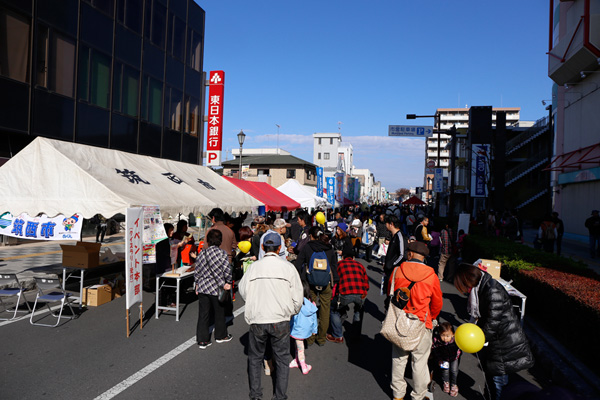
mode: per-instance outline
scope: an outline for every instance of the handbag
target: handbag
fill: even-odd
[[[230,291],[225,289],[221,287],[221,288],[218,289],[217,298],[219,303],[224,303],[229,301],[230,295]]]
[[[403,309],[408,302],[410,295],[410,290],[415,283],[411,281],[409,288],[400,288],[393,292],[393,297],[390,302],[380,333],[389,341],[398,347],[409,352],[414,350],[418,345],[426,331],[425,325],[415,314],[406,313]],[[393,285],[395,281],[396,270],[401,267],[397,267],[394,271],[390,287],[390,295],[392,295]]]

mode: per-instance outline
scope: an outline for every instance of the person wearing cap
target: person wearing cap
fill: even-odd
[[[271,229],[267,230],[263,236],[261,236],[260,240],[258,258],[259,260],[264,257],[265,253],[262,247],[264,240],[265,236],[270,233],[275,233],[281,236],[282,243],[285,243],[283,236],[286,232],[286,228],[290,226],[284,219],[279,218],[275,220]],[[280,250],[279,255],[283,260],[287,260],[288,252],[285,246],[286,245],[282,245]]]
[[[600,256],[600,218],[598,210],[593,210],[590,217],[585,221],[585,226],[588,230],[589,234],[590,254],[591,258],[596,258],[596,256]]]
[[[348,227],[346,223],[342,222],[337,224],[337,226],[335,229],[335,233],[332,239],[332,244],[335,251],[339,259],[341,260],[343,252],[347,249],[352,252],[352,243],[347,233]]]
[[[407,288],[412,282],[416,282],[410,291],[410,298],[403,310],[418,317],[425,324],[426,330],[415,350],[408,352],[392,344],[392,374],[391,385],[394,399],[402,399],[405,395],[407,385],[404,376],[405,370],[409,355],[412,355],[412,363],[413,389],[410,396],[414,400],[420,400],[424,399],[430,379],[428,368],[428,360],[432,344],[432,336],[433,322],[438,316],[442,308],[443,301],[440,283],[436,274],[432,268],[425,264],[424,259],[430,254],[426,244],[418,241],[407,244],[406,256],[407,260],[394,269],[393,277],[390,281],[390,293],[400,288]]]
[[[343,343],[343,332],[342,325],[351,304],[354,304],[354,310],[353,325],[356,327],[353,332],[356,337],[360,337],[363,314],[363,305],[369,289],[369,280],[364,266],[360,263],[354,260],[353,252],[351,248],[346,248],[343,253],[343,260],[338,263],[337,270],[339,281],[337,287],[337,292],[334,296],[334,300],[331,306],[331,315],[330,319],[331,329],[331,334],[325,335],[328,341],[336,343]]]
[[[219,230],[222,235],[222,242],[220,248],[224,250],[228,255],[228,259],[230,263],[235,255],[235,250],[237,247],[237,241],[234,233],[232,229],[225,225],[225,216],[223,210],[219,208],[213,208],[208,215],[211,219],[213,225],[207,232],[207,233],[214,229]],[[205,246],[206,249],[206,243]]]
[[[277,232],[265,233],[262,247],[266,255],[260,260],[256,261],[239,282],[239,292],[245,302],[245,320],[249,326],[248,359],[248,375],[251,399],[261,399],[263,396],[261,384],[261,378],[263,371],[263,362],[267,341],[271,343],[275,365],[275,391],[273,399],[287,399],[286,393],[288,384],[290,356],[290,319],[301,310],[303,302],[303,288],[300,277],[293,264],[281,259],[278,255],[283,243],[281,237]]]

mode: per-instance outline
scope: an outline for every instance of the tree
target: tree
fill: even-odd
[[[395,191],[396,198],[400,201],[402,200],[404,196],[406,196],[410,195],[410,190],[406,188],[400,188]]]

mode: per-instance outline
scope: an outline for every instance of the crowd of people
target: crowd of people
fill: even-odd
[[[217,207],[208,214],[213,224],[203,242],[196,243],[187,232],[187,223],[181,220],[176,229],[172,225],[164,224],[170,239],[157,245],[157,272],[180,266],[194,269],[194,288],[199,300],[197,340],[200,349],[211,346],[210,315],[214,316],[214,338],[216,343],[226,343],[232,339],[225,322],[228,303],[221,298],[235,286],[245,302],[245,319],[249,326],[248,375],[251,399],[262,399],[261,375],[274,374],[274,399],[285,399],[290,369],[297,368],[305,375],[313,368],[307,360],[306,347],[360,339],[364,313],[364,304],[370,285],[365,266],[365,262],[382,272],[381,293],[390,293],[413,284],[405,311],[418,317],[428,330],[414,350],[407,351],[393,344],[391,388],[395,399],[403,399],[407,388],[404,373],[410,355],[413,380],[412,399],[421,400],[431,388],[435,372],[443,391],[454,397],[458,395],[457,376],[461,353],[454,340],[454,326],[437,320],[443,303],[440,281],[452,281],[460,292],[469,294],[469,306],[477,310],[475,319],[484,331],[489,344],[484,352],[485,368],[497,400],[506,385],[508,374],[531,366],[533,361],[527,342],[512,309],[507,307],[508,294],[488,273],[460,262],[461,248],[465,241],[465,232],[455,233],[448,223],[435,223],[425,209],[403,207],[355,206],[346,209],[308,212],[301,209],[294,214],[275,215],[271,213],[251,219],[245,214],[232,218]],[[345,334],[343,320],[352,318]],[[384,307],[391,307],[387,296]],[[504,330],[508,322],[510,330]]]

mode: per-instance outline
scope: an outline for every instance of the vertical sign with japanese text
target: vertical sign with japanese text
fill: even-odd
[[[137,207],[135,208],[127,208],[126,213],[126,261],[125,265],[126,287],[126,308],[129,309],[133,305],[142,301],[142,264],[143,242],[143,208]]]
[[[316,168],[317,176],[317,196],[322,197],[324,197],[323,190],[323,169],[322,167],[318,167]]]
[[[488,167],[490,159],[490,144],[472,144],[472,159],[471,188],[470,192],[472,197],[487,197],[487,183],[489,179],[489,174]]]
[[[208,121],[207,138],[207,150],[206,154],[207,166],[220,166],[221,162],[223,115],[224,76],[224,71],[211,71],[209,77]]]
[[[327,177],[327,199],[330,204],[334,207],[335,207],[335,178],[333,177]]]
[[[443,169],[441,168],[435,168],[434,171],[434,178],[433,191],[436,193],[442,193],[443,191]]]
[[[344,174],[345,173],[341,172],[335,174],[335,200],[342,204],[344,203]]]

